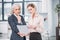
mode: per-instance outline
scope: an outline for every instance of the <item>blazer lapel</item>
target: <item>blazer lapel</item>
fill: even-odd
[[[12,15],[13,19],[16,24],[18,24],[18,21],[15,15],[13,13]]]

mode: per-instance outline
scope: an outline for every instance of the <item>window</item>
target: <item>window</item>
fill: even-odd
[[[2,3],[0,3],[0,20],[2,20]]]
[[[42,1],[40,0],[24,0],[27,1]]]
[[[8,18],[9,13],[10,15],[11,9],[11,3],[5,3],[4,6],[4,20],[7,20]]]
[[[12,0],[4,0],[4,2],[12,2]]]
[[[27,20],[27,19],[29,16],[30,15],[29,12],[28,12],[26,7],[28,3],[32,3],[36,4],[38,7],[37,8],[38,12],[41,12],[41,0],[0,0],[0,20],[4,20],[2,21],[8,20],[8,16],[9,16],[11,12],[11,8],[12,4],[13,4],[15,3],[20,4],[21,8],[21,13],[20,14],[24,16],[26,22]],[[39,5],[37,5],[37,4],[38,4]],[[2,11],[3,11],[3,12],[2,13]]]
[[[22,0],[13,0],[16,1],[24,1]]]
[[[42,13],[47,13],[48,9],[48,8],[47,4],[48,6],[47,2],[49,1],[45,0],[46,1],[42,0]]]

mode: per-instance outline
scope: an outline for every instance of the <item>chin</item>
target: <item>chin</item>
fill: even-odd
[[[20,14],[19,12],[18,14]]]
[[[30,14],[33,14],[31,11]]]

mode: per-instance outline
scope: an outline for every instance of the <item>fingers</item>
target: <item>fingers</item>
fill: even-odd
[[[27,35],[26,33],[25,36],[29,36],[30,35],[30,31]]]
[[[25,34],[18,32],[17,34],[22,37],[26,36],[25,35]]]
[[[19,36],[23,37],[26,36],[22,34]]]
[[[20,32],[20,36],[23,37],[26,35],[22,33],[21,34]]]

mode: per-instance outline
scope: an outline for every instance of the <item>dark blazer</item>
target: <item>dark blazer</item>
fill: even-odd
[[[12,15],[8,17],[8,22],[12,30],[12,32],[10,40],[26,40],[26,38],[24,37],[22,37],[17,34],[19,31],[17,28],[17,25],[26,25],[25,21],[24,20],[23,16],[19,15],[21,16],[21,23],[18,23],[18,21],[15,15],[13,13]]]

